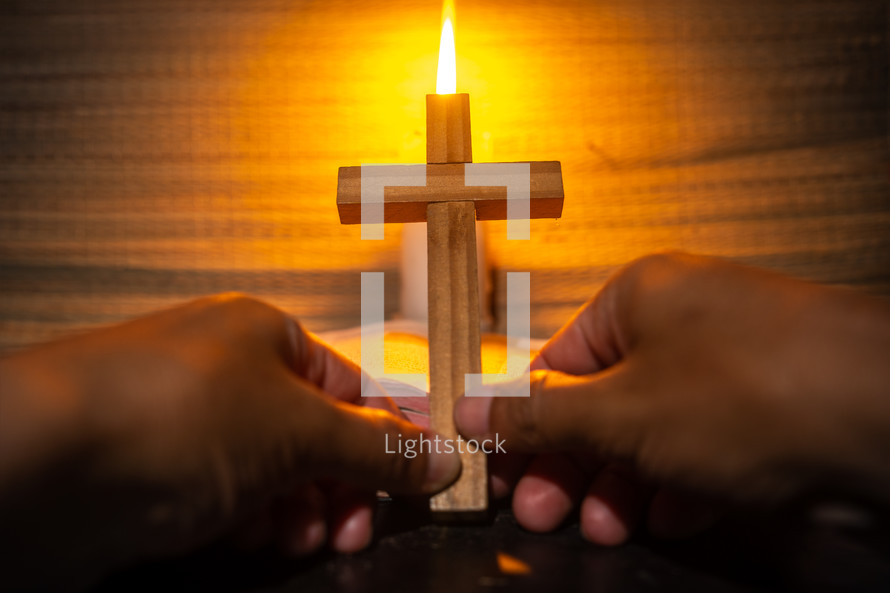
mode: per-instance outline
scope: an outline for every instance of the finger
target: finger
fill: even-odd
[[[330,547],[339,553],[355,553],[365,548],[370,544],[373,533],[373,515],[376,499],[375,492],[357,489],[347,484],[333,482],[329,482],[325,487],[328,509],[327,520],[330,532]]]
[[[581,506],[580,519],[582,535],[590,541],[602,545],[617,545],[625,542],[644,517],[652,494],[651,487],[640,482],[631,472],[614,463],[606,466],[598,473],[588,489]]]
[[[296,373],[328,394],[343,401],[354,402],[359,400],[361,393],[361,372],[358,366],[328,345],[315,335],[307,331],[296,321],[292,320],[290,327],[290,337],[294,354],[294,369]]]
[[[494,499],[506,498],[513,490],[532,458],[526,454],[495,453],[488,456],[488,469],[490,481],[491,493]]]
[[[362,405],[369,408],[382,410],[402,419],[408,420],[404,413],[392,399],[388,397],[381,397],[367,398],[355,405]]]
[[[612,283],[608,283],[598,295],[578,311],[574,317],[545,344],[531,363],[530,370],[555,370],[575,375],[587,375],[609,367],[621,359],[623,350],[623,338],[619,331],[615,303],[615,289]]]
[[[638,395],[631,379],[633,374],[625,362],[605,371],[587,377],[576,377],[556,372],[535,371],[531,375],[531,397],[515,397],[523,388],[520,381],[484,386],[492,397],[462,397],[456,404],[455,419],[458,429],[467,438],[491,438],[496,435],[505,441],[504,448],[509,452],[584,451],[604,453],[613,457],[633,457],[650,427],[650,418],[657,416],[648,398]]]
[[[428,429],[421,430],[418,426],[383,411],[350,405],[327,398],[315,391],[311,397],[303,397],[304,402],[295,421],[294,447],[298,449],[292,458],[315,477],[330,477],[372,489],[384,489],[392,493],[415,494],[431,494],[443,489],[456,479],[460,471],[460,460],[455,446],[451,451],[445,447],[445,439]]]
[[[364,371],[361,371],[361,396],[360,401],[352,402],[371,408],[383,410],[391,413],[402,419],[408,419],[404,413],[392,398],[387,395],[383,387],[373,378]]]
[[[374,381],[360,370],[357,365],[310,332],[303,330],[299,324],[294,321],[293,326],[295,349],[300,358],[297,373],[329,394],[339,400],[384,410],[404,418],[404,416],[395,403],[387,394],[373,397],[363,397],[363,381]]]
[[[562,454],[544,454],[534,458],[527,471],[518,482],[514,493],[512,506],[514,514],[519,524],[530,531],[541,532],[552,531],[562,524],[577,505],[583,493],[585,481],[583,471],[573,463],[569,456]]]
[[[317,485],[311,483],[298,486],[293,493],[273,503],[272,515],[277,531],[277,543],[283,553],[292,556],[304,556],[316,551],[323,545],[327,537],[327,530],[325,518],[326,507],[324,497]]]

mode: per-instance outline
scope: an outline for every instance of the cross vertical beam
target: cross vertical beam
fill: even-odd
[[[453,419],[454,403],[464,390],[467,373],[481,373],[481,338],[476,243],[476,205],[472,200],[444,200],[428,204],[427,208],[430,411],[431,427],[451,442],[460,445]],[[452,165],[472,162],[472,153],[469,94],[427,94],[426,102],[427,163]],[[487,461],[483,452],[460,452],[462,470],[459,479],[446,490],[431,499],[430,508],[435,519],[451,522],[484,518],[488,510],[488,488]]]
[[[466,373],[481,373],[481,345],[475,225],[475,207],[472,201],[431,203],[427,208],[428,254],[430,401],[431,427],[445,438],[457,443],[457,432],[453,419],[453,403],[464,391]],[[485,515],[488,508],[488,485],[485,453],[463,451],[461,455],[462,473],[454,485],[431,499],[430,507],[437,519],[449,521],[474,519]]]

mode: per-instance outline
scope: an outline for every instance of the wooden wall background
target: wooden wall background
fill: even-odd
[[[424,94],[433,91],[441,4],[436,0],[351,1],[245,0],[0,0],[0,350],[7,351],[79,329],[126,318],[199,295],[226,290],[246,291],[275,302],[318,331],[358,324],[360,271],[387,271],[389,311],[398,307],[398,228],[381,243],[361,242],[358,228],[339,226],[334,203],[338,165],[424,161]],[[531,242],[506,244],[503,222],[486,230],[499,280],[506,271],[532,271],[533,331],[542,338],[556,329],[621,263],[655,249],[676,248],[720,255],[804,277],[890,296],[890,192],[888,186],[888,2],[872,0],[619,0],[531,2],[457,0],[458,89],[471,93],[475,160],[562,160],[567,196],[563,220],[533,222]]]

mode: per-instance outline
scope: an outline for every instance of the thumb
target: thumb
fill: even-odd
[[[592,375],[575,376],[553,371],[535,371],[523,378],[506,383],[484,386],[481,391],[485,396],[462,397],[455,406],[455,424],[466,438],[501,438],[508,452],[536,452],[578,450],[588,450],[619,456],[633,456],[648,424],[649,406],[629,388],[628,374],[623,363]],[[526,392],[524,381],[530,381],[530,397],[521,396]]]
[[[392,493],[411,494],[432,494],[443,489],[456,480],[461,470],[460,457],[454,449],[447,446],[444,438],[433,431],[419,427],[384,410],[369,408],[324,398],[319,398],[320,409],[315,416],[314,426],[304,443],[309,468],[315,477],[332,477],[357,485],[387,490]]]

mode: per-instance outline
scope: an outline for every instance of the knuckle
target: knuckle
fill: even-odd
[[[702,274],[708,274],[711,265],[709,259],[677,251],[668,251],[647,255],[630,263],[616,275],[616,281],[621,304],[621,310],[635,318],[642,326],[647,326],[662,314],[665,307],[678,306],[695,296],[695,291],[690,288]]]
[[[242,331],[249,334],[254,333],[275,339],[283,338],[287,335],[289,318],[283,311],[257,298],[238,292],[229,292],[212,297],[213,301],[212,308],[228,318]]]
[[[689,268],[690,261],[695,257],[680,251],[661,251],[644,256],[633,261],[622,270],[621,275],[636,285],[644,284],[652,278],[674,277],[682,273]]]
[[[244,314],[257,314],[273,307],[256,298],[246,294],[238,292],[228,292],[217,295],[214,299],[215,305],[221,308],[228,309]]]

